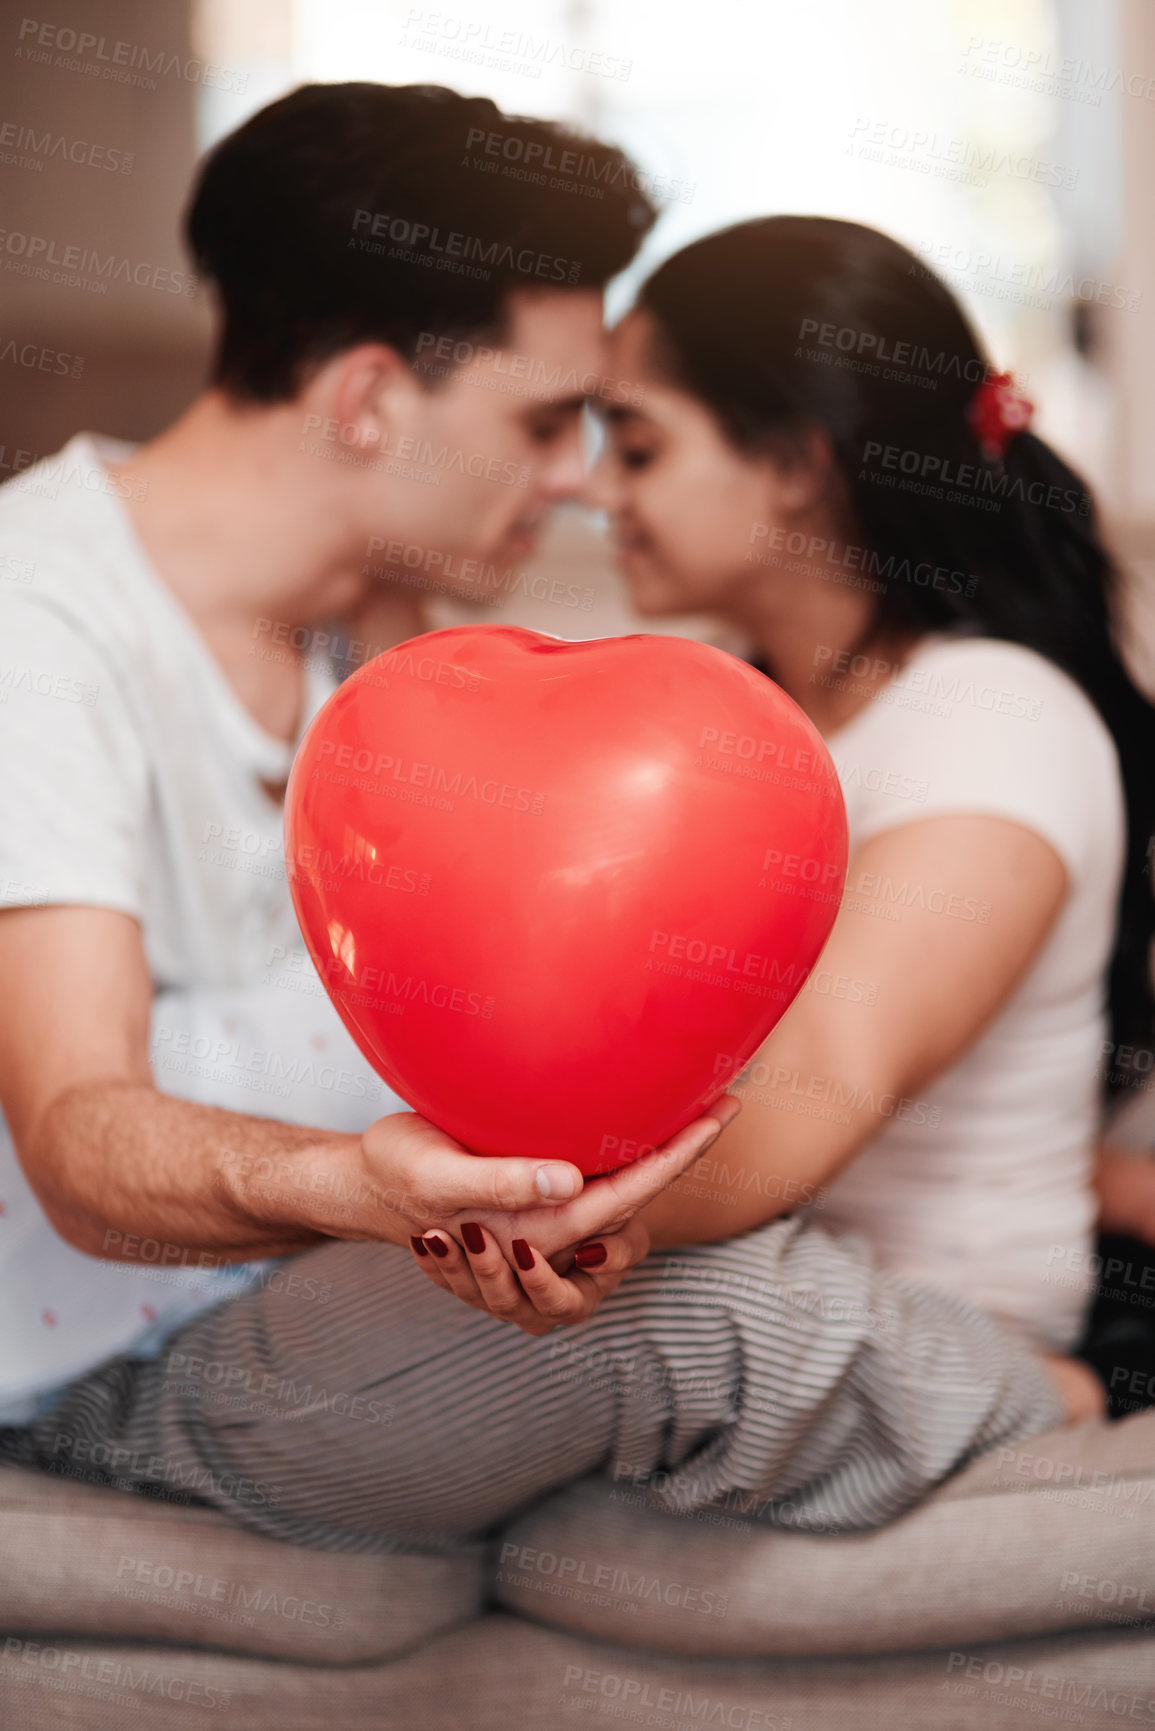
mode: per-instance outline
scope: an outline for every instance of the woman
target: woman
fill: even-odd
[[[643,1212],[656,1245],[706,1241],[771,1218],[785,1195],[824,1194],[811,1212],[830,1230],[863,1233],[891,1271],[964,1295],[1049,1351],[1070,1352],[1081,1334],[1092,1279],[1093,1159],[1104,1079],[1126,1080],[1104,1052],[1148,1047],[1154,1018],[1148,960],[1155,910],[1144,865],[1155,812],[1155,712],[1135,688],[1112,638],[1114,575],[1082,483],[1026,425],[1030,410],[989,367],[953,296],[900,245],[868,227],[827,219],[786,217],[745,223],[688,246],[656,271],[614,336],[613,373],[636,384],[638,405],[611,410],[611,449],[602,486],[635,608],[648,617],[711,611],[748,634],[760,664],[810,716],[829,743],[847,796],[852,852],[845,898],[821,968],[846,988],[802,993],[749,1069],[743,1114],[722,1138],[711,1167],[747,1175],[743,1192],[703,1184],[701,1165]],[[767,887],[812,894],[782,859],[768,868]]]
[[[1071,1067],[1093,1059],[1127,838],[1113,728],[1144,750],[1151,719],[1108,646],[1104,560],[1086,518],[1004,500],[990,513],[871,481],[867,460],[889,481],[891,447],[1000,476],[966,417],[982,362],[951,298],[892,242],[852,225],[788,219],[734,229],[692,247],[660,269],[618,336],[618,373],[644,385],[642,408],[617,421],[607,490],[637,602],[647,612],[711,606],[748,625],[772,673],[828,734],[852,806],[852,888],[821,966],[752,1067],[755,1090],[709,1161],[584,1256],[573,1275],[533,1216],[452,1221],[417,1238],[408,1266],[390,1246],[336,1243],[295,1262],[303,1279],[331,1294],[324,1307],[300,1305],[281,1286],[242,1296],[190,1324],[170,1342],[167,1363],[120,1358],[87,1378],[7,1448],[42,1465],[104,1461],[123,1482],[167,1488],[175,1478],[256,1531],[341,1550],[441,1541],[481,1531],[542,1491],[601,1466],[638,1477],[677,1467],[657,1498],[673,1509],[738,1494],[784,1524],[855,1527],[887,1519],[976,1452],[1058,1422],[1062,1410],[1037,1358],[1073,1345],[1081,1307],[1058,1288],[1041,1303],[1043,1241],[1077,1249],[1089,1231],[1093,1081]],[[1005,722],[1014,773],[1001,788],[988,754],[969,783],[943,742],[957,713],[967,749],[1004,738],[981,732],[987,709],[956,693],[949,715],[920,718],[935,772],[912,774],[905,728],[885,741],[895,760],[877,762],[851,729],[900,714],[871,700],[908,669],[958,654],[1031,708]],[[954,358],[931,393],[910,372],[882,380],[793,353],[812,323],[822,355],[826,327]],[[837,1243],[801,1219],[774,1220],[858,1156],[886,1200],[832,1185],[817,1218],[874,1238],[895,1271],[925,1260],[922,1289],[873,1270],[861,1243]],[[1118,1027],[1150,1010],[1134,955],[1152,921],[1125,887],[1125,955],[1111,976]],[[1006,470],[1082,493],[1046,448],[1022,436]],[[904,884],[901,922],[863,911],[864,876]],[[824,553],[797,570],[748,556],[797,533]],[[896,575],[908,568],[966,572],[970,613],[943,588]],[[946,1125],[958,1138],[921,1162],[898,1133]],[[830,580],[868,558],[892,561],[882,590]],[[1057,1371],[1070,1417],[1095,1408],[1076,1367]],[[869,644],[866,693],[824,679]],[[592,1293],[602,1303],[580,1334],[544,1336]],[[1000,1019],[1010,1041],[1003,1062],[973,1062]],[[1030,1354],[960,1299],[975,1297],[1020,1333]],[[1077,1083],[1053,1118],[1038,1107],[1073,1075]],[[1038,1049],[1047,1062],[1023,1092],[1021,1064]],[[344,1414],[358,1400],[390,1423],[351,1422]],[[945,636],[957,624],[984,629],[994,643]],[[791,876],[768,845],[768,887]],[[691,1247],[641,1263],[648,1234],[656,1246]],[[1023,1095],[1025,1158],[1011,1107]],[[447,1290],[431,1298],[417,1268]]]

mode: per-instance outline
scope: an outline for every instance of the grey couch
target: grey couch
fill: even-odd
[[[715,1725],[750,1731],[881,1731],[885,1727],[1117,1726],[1155,1719],[1155,1411],[1112,1425],[1096,1421],[985,1456],[898,1522],[868,1535],[810,1535],[772,1530],[719,1507],[692,1519],[654,1512],[631,1487],[591,1478],[521,1514],[487,1545],[469,1545],[453,1556],[349,1556],[297,1549],[238,1530],[210,1509],[169,1504],[23,1469],[0,1469],[1,1724],[8,1731],[206,1730],[350,1731],[421,1727],[492,1731],[615,1722],[680,1731]]]

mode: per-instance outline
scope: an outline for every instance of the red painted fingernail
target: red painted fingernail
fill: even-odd
[[[467,1250],[473,1254],[482,1254],[485,1249],[485,1240],[481,1229],[476,1223],[469,1222],[461,1224],[461,1235]]]
[[[428,1248],[436,1256],[443,1259],[449,1255],[449,1246],[444,1240],[434,1237],[428,1237],[424,1241]]]
[[[428,1250],[424,1241],[419,1236],[411,1236],[410,1241],[412,1249],[418,1256],[424,1257],[428,1255]]]
[[[607,1251],[605,1245],[600,1243],[579,1246],[574,1253],[574,1261],[579,1268],[587,1270],[601,1266],[607,1259]]]
[[[515,1239],[511,1242],[515,1259],[519,1268],[524,1271],[531,1271],[535,1264],[534,1252],[525,1239]]]

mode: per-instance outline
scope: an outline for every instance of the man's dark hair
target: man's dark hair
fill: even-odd
[[[624,153],[550,122],[507,116],[488,98],[469,98],[436,85],[308,84],[265,108],[214,147],[203,163],[188,207],[185,234],[199,273],[218,290],[224,319],[211,380],[237,400],[273,402],[292,397],[313,368],[360,341],[385,341],[412,360],[421,333],[469,337],[503,330],[506,297],[515,288],[600,288],[632,259],[657,213]],[[502,155],[470,148],[499,133]],[[568,175],[556,167],[565,152]]]

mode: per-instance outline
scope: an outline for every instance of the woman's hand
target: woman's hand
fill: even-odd
[[[585,1321],[601,1301],[650,1250],[649,1234],[635,1215],[702,1155],[741,1109],[739,1100],[725,1095],[706,1117],[695,1121],[658,1150],[615,1173],[591,1180],[572,1201],[512,1210],[468,1210],[437,1228],[411,1236],[411,1250],[430,1279],[474,1306],[537,1335]]]
[[[574,1247],[584,1241],[618,1233],[622,1227],[694,1163],[741,1110],[741,1102],[728,1094],[716,1103],[709,1115],[694,1121],[662,1147],[611,1174],[590,1179],[572,1200],[555,1204],[485,1210],[474,1207],[436,1222],[460,1241],[465,1224],[478,1224],[495,1239],[511,1266],[517,1262],[513,1249],[514,1240],[527,1242],[562,1274],[572,1265]]]
[[[582,1324],[632,1267],[644,1259],[650,1248],[649,1233],[637,1219],[628,1221],[620,1231],[576,1249],[570,1273],[561,1275],[523,1239],[513,1239],[512,1250],[517,1266],[516,1276],[493,1236],[473,1221],[461,1226],[465,1249],[447,1232],[435,1231],[413,1240],[413,1249],[429,1279],[472,1306],[538,1337],[561,1327]]]

